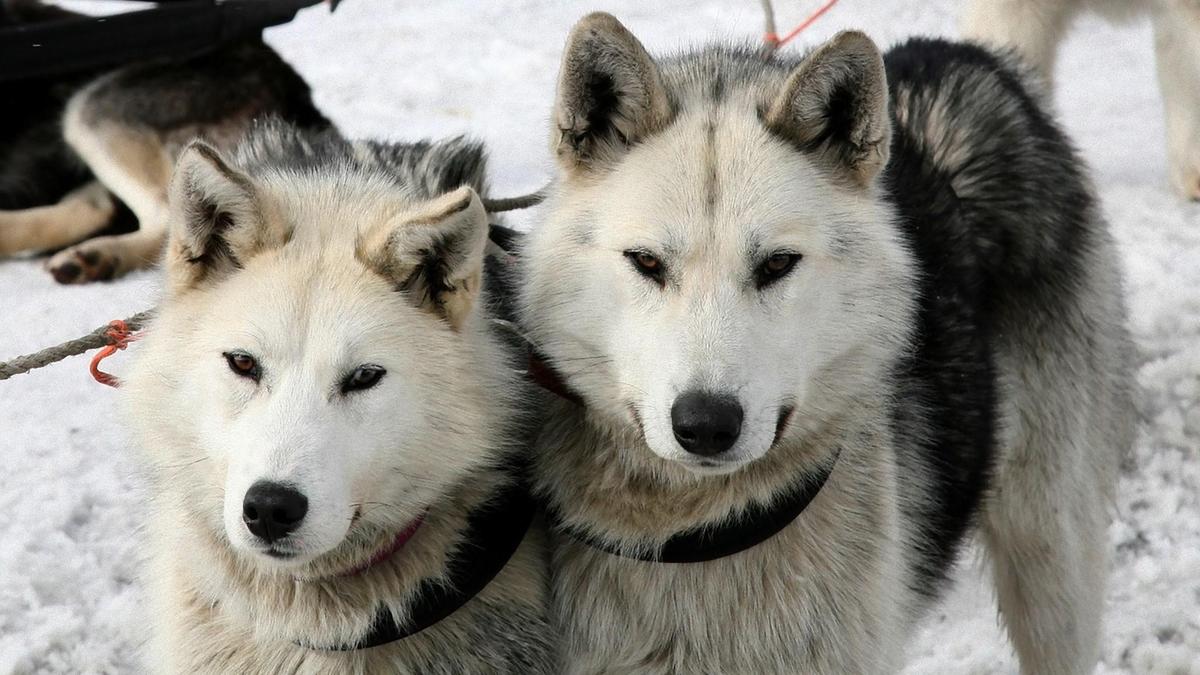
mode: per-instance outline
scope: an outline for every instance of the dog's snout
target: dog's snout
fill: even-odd
[[[671,409],[671,417],[674,435],[679,444],[688,452],[700,456],[712,456],[725,451],[732,447],[739,437],[743,420],[743,410],[739,402],[731,396],[696,391],[686,393],[677,398]]]
[[[243,503],[243,522],[252,534],[269,543],[275,542],[298,528],[308,511],[308,501],[305,495],[289,485],[261,480],[252,485],[246,493]]]

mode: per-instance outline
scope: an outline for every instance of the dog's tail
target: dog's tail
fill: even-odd
[[[982,273],[985,288],[1000,275],[1010,287],[1070,277],[1065,267],[1084,259],[1083,250],[1093,245],[1099,215],[1090,181],[1074,148],[1045,107],[1039,83],[1022,61],[974,45],[916,38],[892,50],[886,60],[897,129],[893,143],[910,145],[893,149],[891,157],[913,165],[889,167],[889,187],[897,200],[921,206],[909,212],[933,211],[957,221],[950,234],[971,238],[957,249],[974,253],[973,267]]]

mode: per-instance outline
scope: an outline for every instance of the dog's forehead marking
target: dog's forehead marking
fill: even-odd
[[[720,103],[724,97],[726,92],[726,80],[722,71],[716,70],[710,76],[707,89],[707,94],[710,101],[714,103]]]
[[[705,123],[705,137],[703,148],[704,184],[702,188],[704,196],[705,213],[710,219],[714,217],[719,196],[719,162],[717,154],[717,121],[714,110],[708,117]]]
[[[730,86],[716,73],[702,84],[693,82],[680,91],[679,108],[668,127],[638,146],[605,180],[594,186],[598,200],[579,210],[567,228],[573,243],[583,246],[592,244],[600,227],[609,230],[603,239],[615,245],[648,245],[669,257],[697,254],[710,265],[744,267],[746,263],[777,247],[795,248],[806,254],[821,252],[837,258],[853,257],[856,249],[850,239],[863,216],[862,198],[838,189],[806,155],[779,141],[764,127],[758,110],[770,84],[756,81],[752,86]],[[620,203],[603,193],[623,195]]]
[[[659,196],[650,207],[661,209],[659,216],[650,218],[658,223],[665,247],[678,251],[715,247],[728,248],[740,259],[766,245],[776,224],[790,219],[776,199],[791,199],[803,190],[804,177],[763,170],[764,165],[774,165],[772,154],[776,149],[749,108],[726,101],[723,105],[711,104],[691,115],[679,116],[675,132],[662,141],[668,146],[657,152],[664,156],[677,156],[685,160],[673,175],[660,177]]]

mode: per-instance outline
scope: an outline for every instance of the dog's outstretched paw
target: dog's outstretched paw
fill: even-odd
[[[113,279],[120,271],[120,259],[109,252],[89,248],[85,246],[78,246],[61,251],[50,258],[46,265],[47,269],[59,284],[79,284]]]

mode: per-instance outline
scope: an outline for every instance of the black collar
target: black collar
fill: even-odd
[[[718,524],[693,528],[674,535],[658,550],[629,551],[572,526],[565,525],[557,515],[551,512],[556,530],[580,542],[613,555],[649,562],[668,563],[691,563],[706,562],[736,554],[749,549],[773,537],[796,519],[817,495],[832,473],[837,459],[836,455],[826,463],[813,471],[806,472],[794,486],[768,507],[753,502],[739,517],[728,519]]]
[[[313,649],[335,651],[348,651],[371,648],[401,640],[434,625],[459,609],[484,589],[508,562],[522,541],[531,524],[535,510],[534,503],[521,481],[514,481],[492,500],[469,516],[469,525],[463,542],[448,565],[446,581],[425,580],[420,585],[411,604],[408,621],[398,624],[385,606],[380,608],[371,631],[356,643],[325,647],[302,645]]]

